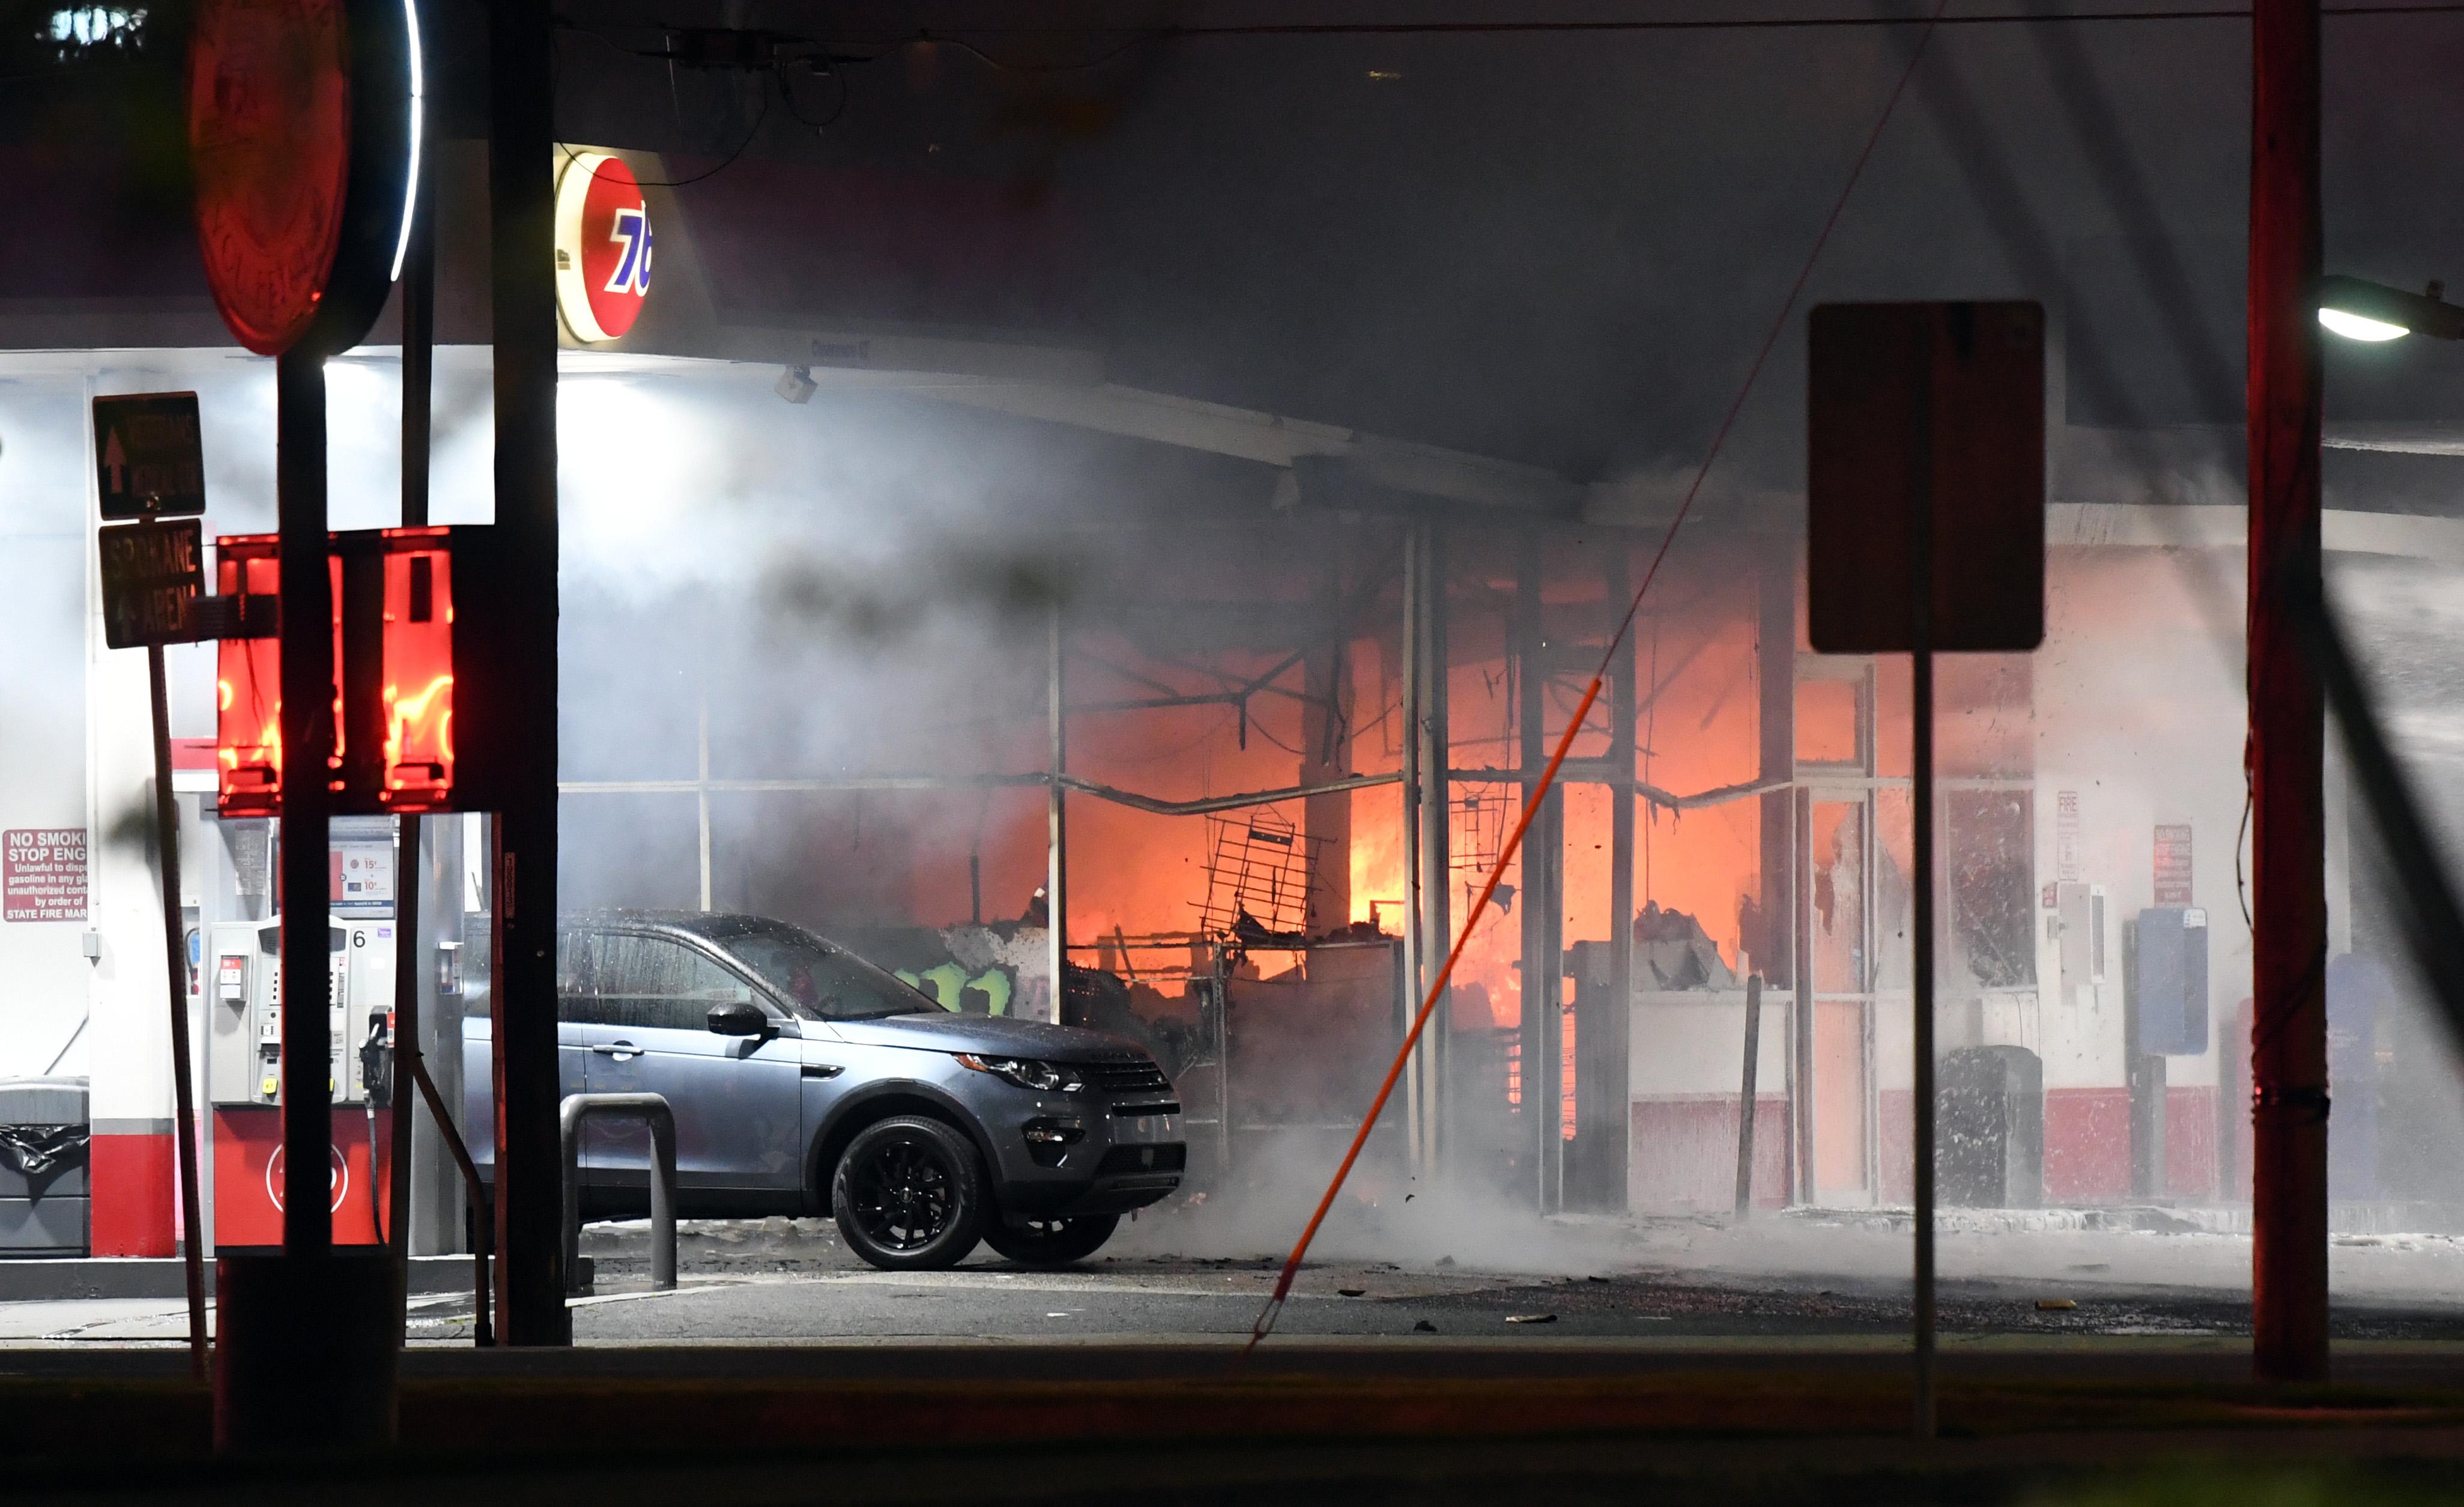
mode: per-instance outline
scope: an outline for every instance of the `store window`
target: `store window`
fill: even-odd
[[[1967,982],[1981,989],[2029,987],[2035,984],[2035,950],[2034,938],[2033,795],[2027,788],[1951,789],[1947,796],[1948,895],[1954,965],[1964,967]]]

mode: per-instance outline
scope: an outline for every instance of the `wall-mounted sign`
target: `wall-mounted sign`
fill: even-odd
[[[391,840],[372,842],[336,842],[331,847],[329,872],[331,903],[337,907],[390,906],[394,903],[396,857]]]
[[[87,879],[87,831],[83,829],[11,829],[0,833],[0,918],[10,921],[82,921],[88,919]]]
[[[2083,830],[2079,792],[2075,790],[2057,791],[2056,853],[2057,879],[2063,882],[2078,882],[2083,879],[2082,847]]]
[[[2189,824],[2161,824],[2154,827],[2153,904],[2159,907],[2187,907],[2192,905],[2192,827]]]
[[[645,197],[631,170],[619,159],[603,153],[582,152],[567,155],[557,190],[555,230],[556,281],[560,311],[571,334],[583,342],[597,343],[618,340],[633,326],[647,299],[653,263],[652,233]]]
[[[198,636],[196,604],[204,586],[201,521],[187,519],[125,524],[100,529],[98,538],[106,646],[115,650],[191,641]]]
[[[200,245],[209,284],[224,321],[243,345],[259,355],[276,355],[296,344],[313,325],[341,241],[350,154],[352,86],[345,0],[205,0],[196,10],[190,57],[189,124]]]
[[[205,510],[201,434],[196,393],[181,392],[98,396],[91,403],[101,518],[108,522],[144,518],[195,516]]]
[[[244,346],[260,355],[278,355],[306,341],[327,355],[358,344],[382,306],[404,235],[415,143],[416,11],[408,0],[199,0],[193,18],[189,56],[188,130],[200,246],[210,290],[229,328]]]

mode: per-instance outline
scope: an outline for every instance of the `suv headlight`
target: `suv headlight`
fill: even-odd
[[[1026,1058],[988,1056],[960,1053],[953,1054],[962,1066],[975,1071],[991,1074],[1023,1088],[1040,1092],[1077,1093],[1084,1087],[1084,1079],[1076,1070],[1066,1065]]]

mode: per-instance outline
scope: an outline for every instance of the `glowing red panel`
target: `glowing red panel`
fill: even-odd
[[[217,643],[217,809],[223,816],[265,816],[279,812],[284,757],[280,728],[280,656],[277,637],[224,638]],[[276,596],[279,584],[276,536],[226,536],[216,541],[215,594]],[[329,561],[335,614],[336,713],[340,726],[341,641],[340,561]],[[340,735],[334,767],[341,766]]]
[[[386,531],[384,565],[383,698],[385,732],[383,787],[376,797],[386,810],[422,811],[448,809],[451,799],[455,760],[452,738],[454,671],[451,550],[446,529]]]

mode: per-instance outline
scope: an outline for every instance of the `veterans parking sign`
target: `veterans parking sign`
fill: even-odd
[[[586,344],[618,340],[632,327],[647,299],[653,263],[652,233],[644,193],[627,165],[607,153],[571,153],[558,187],[556,206],[556,277],[560,310],[573,336]]]
[[[97,396],[91,406],[101,517],[110,522],[143,518],[194,516],[206,510],[198,403],[194,391]]]

